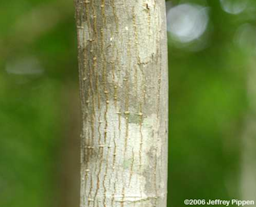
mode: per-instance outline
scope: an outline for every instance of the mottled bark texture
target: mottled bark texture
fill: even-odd
[[[166,207],[167,187],[167,167],[168,89],[166,29],[165,14],[165,0],[76,0],[76,14],[78,38],[80,85],[83,125],[81,137],[81,207]]]

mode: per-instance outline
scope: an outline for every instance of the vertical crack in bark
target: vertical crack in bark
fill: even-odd
[[[132,150],[132,159],[130,167],[130,173],[129,182],[129,186],[130,186],[133,173],[134,161],[135,154],[134,156],[134,150]]]
[[[123,81],[125,81],[126,88],[125,95],[125,111],[124,113],[126,121],[125,139],[124,160],[127,151],[127,147],[129,135],[129,114],[130,116],[129,107],[129,86],[129,76],[131,69],[131,43],[129,38],[128,42],[128,46],[127,44],[128,49],[127,53],[128,63],[128,70],[126,66],[126,73],[125,77]]]
[[[116,29],[117,35],[119,32],[119,22],[116,10],[116,8],[115,3],[116,5],[115,0],[109,0],[111,1],[111,5],[113,12],[113,14],[115,22]]]

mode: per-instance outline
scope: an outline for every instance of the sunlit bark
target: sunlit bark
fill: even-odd
[[[80,85],[83,127],[81,137],[81,207],[113,207],[117,206],[126,207],[130,206],[135,207],[166,207],[167,187],[167,150],[168,86],[167,63],[167,49],[165,17],[165,1],[159,0],[76,0],[76,13],[78,40],[78,51],[80,79]]]

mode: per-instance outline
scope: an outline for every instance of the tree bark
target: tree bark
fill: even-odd
[[[81,157],[81,207],[143,207],[166,207],[167,189],[167,157],[168,139],[167,135],[168,123],[168,84],[165,4],[164,0],[75,0],[78,41],[78,51],[80,82],[80,91],[82,112]]]
[[[255,196],[256,189],[256,185],[255,187],[256,180],[255,176],[256,172],[256,167],[255,160],[256,156],[255,147],[256,142],[255,138],[256,134],[256,104],[255,97],[256,93],[255,86],[255,77],[256,79],[255,64],[256,64],[254,55],[248,60],[249,64],[248,66],[247,85],[247,94],[248,108],[245,115],[244,130],[241,138],[242,142],[241,147],[241,174],[240,187],[241,199],[246,200],[256,200],[256,194]]]

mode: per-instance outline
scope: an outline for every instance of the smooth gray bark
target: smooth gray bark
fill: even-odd
[[[164,0],[76,0],[76,13],[78,40],[80,85],[83,125],[81,137],[81,207],[114,207],[118,206],[125,207],[166,207],[167,189],[167,157],[168,139],[167,135],[168,123],[168,84],[165,4]]]

